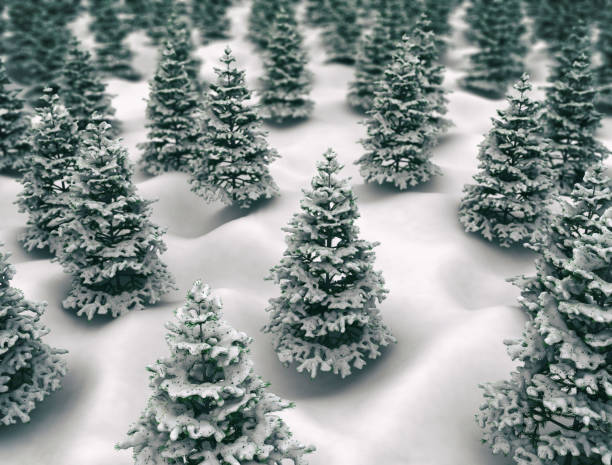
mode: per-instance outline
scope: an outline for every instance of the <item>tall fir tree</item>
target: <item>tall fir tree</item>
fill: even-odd
[[[305,370],[314,378],[319,371],[330,371],[343,377],[350,375],[353,368],[360,369],[366,364],[366,359],[374,359],[381,355],[380,348],[396,341],[383,322],[377,304],[383,301],[387,293],[381,273],[373,270],[375,257],[373,249],[378,244],[359,239],[359,228],[354,224],[359,215],[354,194],[347,180],[338,178],[338,174],[342,167],[337,161],[335,153],[330,149],[325,154],[311,183],[311,190],[304,191],[304,198],[301,202],[301,211],[293,216],[289,226],[285,228],[287,248],[279,265],[272,268],[270,278],[280,285],[280,296],[270,300],[270,319],[263,331],[272,335],[274,348],[281,362],[286,365],[295,364],[299,373]]]
[[[298,30],[295,19],[290,16],[294,13],[281,8],[277,13],[270,32],[270,41],[264,61],[264,75],[261,80],[260,105],[262,117],[279,123],[308,118],[312,112],[314,103],[309,97],[312,86],[312,75],[307,69],[308,58],[303,46],[302,36]]]
[[[425,182],[441,172],[430,160],[438,129],[433,120],[433,109],[426,91],[427,81],[423,75],[422,62],[410,53],[411,41],[406,35],[403,41],[397,45],[391,62],[385,71],[376,91],[372,109],[368,112],[367,127],[367,137],[361,141],[366,153],[355,162],[360,166],[360,172],[366,182],[391,183],[401,190]]]
[[[314,450],[299,443],[293,436],[287,425],[275,412],[294,407],[292,403],[280,398],[266,389],[269,385],[256,376],[249,355],[250,337],[230,326],[222,317],[220,300],[212,296],[209,288],[197,280],[187,295],[185,303],[175,311],[175,318],[167,323],[166,341],[171,354],[148,367],[152,394],[140,418],[128,431],[128,439],[117,446],[122,449],[132,449],[135,465],[155,463],[193,463],[228,464],[249,463],[306,465],[304,455]]]
[[[171,40],[167,39],[163,48],[156,72],[150,84],[149,100],[147,105],[148,129],[148,141],[138,146],[144,150],[140,163],[143,170],[149,174],[156,175],[166,171],[187,169],[190,158],[194,157],[198,147],[199,132],[196,122],[196,113],[199,109],[199,99],[193,88],[194,84],[188,75],[184,65],[184,55]]]
[[[595,108],[596,89],[591,68],[591,45],[586,26],[584,24],[575,28],[568,41],[564,44],[556,58],[556,64],[551,73],[551,84],[547,90],[545,119],[546,123],[546,135],[550,144],[553,175],[562,193],[569,193],[577,182],[581,181],[586,170],[591,166],[606,158],[610,152],[595,138],[595,133],[601,122],[601,115]]]
[[[20,171],[27,166],[27,162],[26,158],[30,153],[32,149],[30,139],[30,120],[24,108],[24,103],[19,96],[19,92],[11,88],[11,83],[6,73],[4,63],[1,59],[0,62],[0,171]]]
[[[323,33],[323,42],[327,52],[328,62],[337,63],[350,64],[354,63],[357,50],[357,46],[361,33],[361,28],[358,22],[358,12],[355,0],[327,0],[330,18]]]
[[[118,0],[105,0],[107,1],[101,2],[93,21],[97,24],[93,27],[96,44],[96,57],[95,62],[98,69],[104,76],[111,77],[115,77],[132,81],[136,81],[141,78],[140,74],[132,68],[132,52],[129,47],[125,42],[125,40],[130,31],[129,25],[123,19],[119,17],[119,7]]]
[[[509,107],[505,110],[498,110],[498,119],[493,119],[493,126],[480,146],[479,159],[479,173],[473,177],[477,184],[465,185],[464,195],[459,208],[459,220],[468,232],[478,232],[489,241],[494,241],[503,247],[509,247],[516,244],[523,245],[532,241],[535,233],[546,217],[546,201],[551,189],[550,172],[548,166],[548,147],[543,137],[543,132],[539,117],[540,106],[529,98],[528,93],[532,87],[525,73],[514,87],[519,95],[508,97]]]
[[[19,211],[27,213],[28,217],[26,230],[19,239],[27,251],[48,247],[52,253],[56,253],[58,244],[57,239],[58,221],[69,207],[69,190],[71,186],[71,173],[76,163],[79,138],[77,126],[56,94],[46,93],[41,100],[43,104],[38,110],[39,123],[33,128],[32,147],[31,155],[27,157],[28,166],[20,180],[23,185],[23,189],[18,198]]]
[[[590,189],[575,189],[559,217],[555,218],[547,232],[547,247],[541,249],[536,265],[536,276],[516,281],[523,291],[522,305],[530,315],[521,338],[507,342],[509,355],[519,364],[509,379],[483,385],[485,401],[476,416],[484,434],[484,441],[497,453],[510,454],[518,465],[589,464],[606,464],[612,455],[612,436],[611,395],[612,377],[610,359],[612,340],[610,336],[612,275],[610,264],[612,260],[612,200],[609,181],[603,214],[591,218],[593,202]],[[574,238],[567,240],[568,230],[581,231]]]
[[[61,218],[58,259],[67,273],[72,275],[72,287],[68,297],[62,302],[63,308],[76,310],[78,315],[85,315],[89,319],[98,314],[109,314],[114,317],[159,301],[162,295],[175,288],[174,281],[159,256],[167,249],[161,238],[162,231],[150,221],[150,201],[143,200],[137,193],[132,178],[132,171],[127,152],[118,141],[111,139],[110,125],[103,121],[96,125],[92,124],[84,132],[77,163],[74,170],[70,195],[70,207]]]
[[[230,28],[231,24],[227,12],[229,8],[232,4],[232,0],[192,0],[191,7],[191,13],[192,21],[199,31],[204,43],[206,43],[210,40],[229,38]]]
[[[210,84],[207,103],[206,124],[201,143],[205,152],[205,156],[194,158],[191,164],[191,176],[192,190],[209,201],[216,200],[246,208],[259,199],[270,198],[278,194],[278,189],[269,172],[268,165],[278,157],[277,151],[268,146],[265,133],[261,127],[261,119],[254,107],[246,103],[251,94],[245,83],[245,72],[236,68],[236,61],[228,46],[220,60],[223,67],[215,68],[218,82]]]
[[[41,340],[50,331],[39,321],[45,310],[45,304],[31,302],[25,299],[21,291],[11,286],[11,280],[15,273],[14,268],[8,263],[8,254],[0,252],[0,424],[7,425],[30,421],[30,413],[35,407],[37,402],[40,402],[52,392],[60,388],[61,378],[66,374],[66,364],[62,356],[66,351],[50,347]]]
[[[600,62],[595,71],[599,91],[597,95],[597,103],[600,108],[608,114],[612,113],[612,27],[609,26],[612,24],[612,1],[607,0],[606,6],[601,12],[601,16],[599,22],[597,48],[599,52]]]
[[[62,71],[59,93],[68,111],[77,124],[79,130],[84,130],[93,120],[94,113],[114,126],[115,135],[119,132],[118,123],[114,118],[115,110],[112,105],[111,97],[106,91],[106,86],[98,72],[88,51],[82,49],[78,40],[74,38],[69,45],[65,65]]]
[[[470,57],[470,65],[465,76],[462,80],[462,85],[469,90],[490,98],[503,98],[510,84],[520,77],[524,69],[523,61],[527,50],[523,38],[525,31],[525,27],[522,20],[522,4],[520,0],[478,0],[473,5],[475,18],[471,20],[473,29],[471,35],[477,49]]]

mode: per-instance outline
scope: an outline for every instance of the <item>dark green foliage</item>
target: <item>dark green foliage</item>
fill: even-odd
[[[355,162],[360,165],[360,172],[366,182],[391,183],[402,190],[427,181],[433,176],[440,173],[439,168],[431,162],[431,152],[439,129],[433,119],[434,113],[430,99],[426,93],[427,82],[424,76],[421,61],[410,53],[411,43],[407,35],[404,41],[398,44],[391,63],[384,72],[384,76],[375,92],[375,96],[372,108],[368,113],[367,126],[367,136],[362,142],[366,153]]]
[[[228,47],[221,58],[222,68],[215,68],[218,82],[210,84],[207,100],[206,127],[202,132],[201,145],[206,156],[193,158],[191,165],[191,176],[192,190],[209,201],[218,200],[247,209],[254,201],[264,198],[270,198],[278,194],[278,189],[269,172],[268,164],[279,156],[276,151],[268,146],[265,133],[261,128],[261,120],[254,107],[246,103],[251,94],[246,86],[244,71],[237,69],[233,55]]]
[[[306,22],[311,26],[323,26],[329,21],[328,4],[328,0],[306,0],[305,15]]]
[[[509,108],[498,112],[499,119],[493,119],[493,127],[480,147],[479,158],[479,173],[473,177],[477,184],[466,185],[459,210],[459,219],[468,232],[480,232],[487,240],[496,242],[504,248],[512,245],[530,243],[541,222],[546,219],[545,203],[551,187],[549,176],[547,146],[543,138],[539,117],[540,106],[526,95],[532,89],[527,75],[523,75],[515,86],[518,96],[508,96]]]
[[[28,116],[24,110],[24,103],[19,97],[19,92],[15,90],[11,89],[11,84],[6,74],[4,63],[0,59],[0,171],[19,171],[27,166],[27,162],[26,157],[30,154],[32,149],[29,137],[30,122]]]
[[[527,50],[523,41],[525,30],[522,20],[521,0],[473,0],[471,13],[472,17],[468,21],[471,25],[471,38],[479,49],[470,56],[470,66],[467,71],[467,75],[462,79],[462,85],[467,89],[487,97],[500,98],[504,96],[510,84],[520,77],[524,70],[523,60]]]
[[[312,112],[314,102],[308,98],[312,85],[312,76],[306,68],[308,60],[303,47],[302,38],[297,28],[295,19],[290,16],[294,13],[279,9],[271,29],[269,42],[264,61],[264,76],[261,81],[262,86],[260,104],[262,117],[279,123],[289,121],[307,118]]]
[[[383,322],[377,304],[383,301],[387,293],[381,273],[373,270],[375,256],[373,248],[378,244],[359,239],[359,230],[355,223],[359,215],[354,194],[347,180],[337,177],[341,168],[333,151],[328,150],[319,164],[309,190],[305,190],[300,212],[294,215],[289,225],[285,228],[287,248],[279,265],[272,268],[270,278],[280,285],[280,296],[270,300],[270,320],[263,331],[272,335],[274,346],[280,361],[287,365],[295,362],[298,371],[306,370],[314,378],[319,371],[330,371],[343,377],[350,375],[353,368],[361,369],[367,360],[379,357],[381,347],[396,341]]]
[[[192,12],[191,17],[194,24],[199,30],[204,43],[211,39],[219,39],[229,37],[230,27],[230,21],[227,15],[227,10],[232,4],[232,0],[192,0]]]
[[[451,34],[452,30],[449,20],[451,14],[457,3],[455,0],[423,0],[423,11],[426,15],[430,23],[427,30],[433,32],[436,46],[440,54],[443,54],[447,47],[447,37]]]
[[[148,27],[149,19],[149,7],[150,3],[149,0],[123,0],[124,4],[124,9],[128,17],[127,21],[133,29],[145,29]]]
[[[408,0],[375,0],[374,8],[381,16],[385,26],[388,28],[392,43],[394,44],[399,41],[401,41],[403,36],[409,32],[412,21],[416,21],[418,14],[416,10],[408,9],[405,8],[405,2]],[[414,14],[414,18],[409,17],[410,14]]]
[[[72,287],[68,297],[62,302],[63,308],[76,310],[78,315],[85,315],[90,319],[97,314],[109,314],[115,317],[132,310],[142,309],[144,305],[157,302],[163,294],[174,288],[174,282],[159,256],[166,248],[161,238],[162,231],[150,222],[150,201],[145,201],[137,194],[132,178],[132,168],[128,161],[127,151],[116,141],[111,139],[109,132],[110,127],[105,121],[95,125],[90,125],[84,132],[77,163],[74,169],[70,194],[70,207],[61,217],[58,258],[67,273],[72,275]]]
[[[612,13],[612,1],[608,0],[605,9],[601,11],[599,22],[599,32],[597,44],[597,48],[599,52],[600,63],[595,72],[597,83],[600,89],[597,98],[597,105],[604,111],[608,113],[612,113]]]
[[[327,52],[328,62],[337,63],[350,64],[354,63],[357,50],[357,46],[361,33],[361,28],[357,21],[358,17],[358,12],[355,0],[328,0],[328,8],[330,18],[323,33],[323,42]]]
[[[291,12],[294,8],[292,0],[253,0],[248,20],[248,38],[252,41],[260,48],[264,49],[268,46],[270,30],[276,14],[281,8]],[[296,16],[292,15],[293,19]]]
[[[174,14],[181,15],[185,14],[186,4],[175,0],[150,0],[147,5],[148,19],[146,28],[146,32],[153,45],[157,45],[162,44],[166,36],[168,19]]]
[[[80,130],[84,130],[93,120],[94,115],[111,124],[115,123],[115,135],[118,131],[117,123],[114,119],[115,110],[112,106],[111,97],[106,91],[106,85],[102,80],[92,60],[90,53],[82,49],[79,41],[75,38],[70,42],[62,75],[59,93],[65,106]]]
[[[182,64],[189,78],[192,88],[199,93],[202,88],[202,84],[200,80],[200,70],[202,65],[202,61],[194,55],[195,48],[191,36],[191,29],[185,17],[181,16],[174,12],[168,20],[166,27],[166,39],[169,40],[174,51],[175,59]]]
[[[586,28],[582,26],[576,28],[558,54],[555,67],[551,73],[551,84],[547,90],[545,119],[546,123],[546,133],[551,149],[551,159],[554,178],[561,192],[569,193],[577,182],[581,181],[586,170],[608,156],[608,150],[595,138],[595,133],[600,124],[601,116],[596,110],[594,105],[596,92],[591,67],[591,45]]]

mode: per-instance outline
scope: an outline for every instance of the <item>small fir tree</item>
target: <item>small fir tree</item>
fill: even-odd
[[[358,12],[355,0],[328,0],[330,19],[323,33],[323,41],[327,52],[328,62],[337,63],[350,64],[354,63],[357,50],[357,46],[361,33],[361,28],[357,21],[358,17]]]
[[[96,314],[108,314],[115,317],[132,310],[140,310],[146,305],[159,301],[162,295],[174,288],[174,281],[160,257],[166,248],[161,238],[162,231],[150,221],[150,201],[143,200],[136,192],[127,152],[118,142],[110,138],[108,123],[103,121],[97,125],[90,125],[84,133],[77,164],[74,170],[70,209],[65,212],[59,231],[61,252],[58,258],[66,272],[72,275],[72,288],[68,296],[62,303],[64,308],[76,310],[78,315],[86,315],[89,320]]]
[[[281,123],[287,121],[307,118],[312,112],[314,102],[308,98],[312,85],[312,75],[306,68],[308,59],[302,43],[302,38],[292,17],[290,12],[280,8],[277,14],[270,33],[270,39],[264,64],[265,75],[261,81],[262,86],[260,102],[261,117]]]
[[[531,242],[534,234],[544,218],[546,213],[545,202],[550,190],[550,173],[547,166],[547,146],[542,136],[542,128],[539,122],[539,105],[527,96],[532,87],[525,73],[514,87],[519,95],[508,97],[509,106],[506,110],[498,111],[499,119],[493,119],[493,126],[480,147],[479,160],[479,172],[474,178],[476,184],[466,185],[459,209],[459,220],[468,232],[480,232],[488,241],[496,241],[503,247]]]
[[[29,118],[24,109],[24,103],[18,96],[19,92],[11,88],[11,84],[6,74],[4,63],[0,59],[0,171],[19,171],[23,169],[27,166],[26,158],[31,152],[32,147],[29,139],[30,133],[30,123]]]
[[[191,86],[198,94],[202,89],[202,84],[200,78],[200,70],[203,62],[198,58],[194,56],[195,47],[191,37],[191,30],[185,18],[179,15],[175,12],[170,17],[167,24],[166,39],[170,41],[174,52],[175,60],[181,62],[191,82]]]
[[[406,35],[404,41],[399,44],[393,56],[392,61],[385,71],[376,91],[372,109],[368,112],[367,127],[367,137],[361,142],[367,152],[355,162],[360,166],[360,172],[366,182],[391,183],[402,190],[427,181],[434,175],[440,174],[440,170],[430,159],[437,132],[437,127],[432,120],[434,114],[426,90],[427,82],[423,75],[421,61],[409,53],[410,41]]]
[[[47,93],[41,100],[43,104],[38,110],[39,122],[34,128],[32,141],[33,145],[31,154],[27,159],[28,165],[20,181],[23,185],[23,189],[18,198],[19,211],[27,213],[28,217],[26,230],[19,239],[27,251],[48,247],[55,254],[57,247],[57,237],[58,219],[64,215],[69,203],[68,194],[71,184],[71,173],[76,162],[79,140],[78,127],[56,95]]]
[[[287,247],[279,265],[272,268],[270,278],[280,285],[280,296],[269,301],[270,322],[262,330],[272,335],[274,347],[281,362],[286,365],[295,363],[299,372],[306,370],[314,378],[319,371],[330,371],[343,377],[350,375],[353,368],[360,369],[365,365],[367,358],[374,359],[381,355],[379,348],[396,341],[384,324],[377,306],[387,295],[381,273],[373,270],[375,256],[373,250],[377,244],[358,239],[359,230],[355,223],[359,215],[354,194],[347,181],[337,177],[341,168],[332,149],[324,153],[324,160],[318,164],[317,173],[311,183],[312,189],[304,192],[300,213],[296,214],[285,230]]]
[[[144,171],[152,175],[157,175],[165,171],[187,169],[189,160],[196,153],[198,141],[198,129],[196,123],[196,113],[198,109],[198,99],[193,89],[193,85],[184,67],[183,57],[170,40],[166,40],[155,76],[150,83],[150,91],[147,109],[148,124],[148,141],[138,146],[144,150],[140,163]]]
[[[163,44],[167,36],[167,27],[168,19],[174,15],[182,16],[186,16],[187,12],[187,5],[184,1],[168,0],[150,0],[148,7],[148,22],[146,32],[152,43],[155,46]]]
[[[452,30],[449,20],[451,14],[457,4],[456,0],[423,0],[423,12],[425,12],[430,23],[426,25],[426,31],[432,32],[434,41],[439,54],[442,55],[447,47],[447,37],[451,34]]]
[[[403,36],[409,32],[412,20],[408,15],[412,12],[413,8],[407,9],[405,4],[407,0],[375,0],[375,8],[381,15],[384,23],[388,29],[390,34],[392,43],[394,44],[402,40]],[[415,12],[415,21],[418,16]],[[392,46],[391,51],[395,48]]]
[[[270,39],[269,35],[276,13],[281,9],[288,11],[293,11],[294,6],[292,0],[253,0],[250,11],[248,21],[248,35],[249,39],[262,49],[266,49]],[[296,18],[292,14],[291,18]]]
[[[470,67],[462,81],[462,85],[467,89],[487,97],[496,98],[502,98],[505,94],[509,84],[520,77],[524,70],[523,60],[527,50],[522,38],[525,32],[525,27],[522,20],[521,0],[491,0],[475,2],[473,14],[477,16],[472,23],[473,29],[471,35],[478,49],[470,57]]]
[[[147,368],[150,373],[150,386],[153,392],[140,418],[128,431],[128,439],[116,447],[123,449],[132,449],[135,465],[154,463],[200,463],[221,464],[256,463],[272,465],[287,463],[294,465],[306,465],[304,454],[314,451],[314,447],[306,447],[293,438],[290,430],[283,420],[273,413],[292,407],[291,403],[266,390],[269,385],[256,376],[249,355],[249,349],[252,339],[245,334],[234,329],[222,318],[220,301],[212,296],[209,288],[197,280],[187,295],[186,303],[176,310],[174,319],[167,323],[166,341],[170,350],[170,356],[162,359]]]
[[[254,107],[246,103],[251,94],[245,83],[245,72],[237,69],[231,50],[228,46],[220,60],[223,66],[215,69],[217,76],[217,82],[210,85],[207,105],[206,126],[201,143],[205,150],[205,157],[194,157],[191,166],[191,176],[192,190],[209,201],[220,200],[228,204],[234,204],[246,209],[257,199],[270,198],[278,194],[278,189],[269,172],[268,165],[279,156],[276,151],[268,146],[265,133],[261,128],[261,120]]]
[[[115,110],[112,105],[111,97],[106,91],[106,85],[102,80],[93,62],[89,52],[81,48],[79,41],[75,38],[71,42],[69,46],[62,78],[59,93],[68,111],[77,124],[78,130],[83,130],[92,122],[94,113],[110,124],[115,124],[115,135],[118,131],[118,122],[114,121]]]
[[[21,291],[11,286],[10,282],[15,273],[14,269],[8,262],[8,255],[0,251],[0,424],[7,425],[30,421],[30,413],[36,405],[52,392],[60,388],[61,377],[66,374],[66,364],[62,357],[67,351],[52,348],[41,340],[49,331],[39,320],[45,310],[45,304],[31,302],[25,299]]]
[[[600,63],[595,72],[599,91],[597,95],[597,103],[600,108],[608,114],[612,113],[612,29],[609,24],[612,24],[612,3],[608,0],[607,7],[601,11],[601,17],[599,23],[599,29],[597,47],[600,57]]]
[[[230,21],[227,15],[227,10],[232,4],[232,0],[192,0],[192,19],[194,24],[199,30],[204,43],[210,40],[228,38],[230,31]]]
[[[595,109],[595,100],[596,90],[593,80],[593,74],[590,68],[591,59],[590,44],[586,29],[583,25],[576,28],[558,55],[555,68],[551,72],[552,81],[547,91],[545,119],[546,125],[546,135],[550,144],[553,175],[562,193],[569,193],[577,182],[581,181],[586,170],[608,156],[608,150],[595,138],[595,132],[600,125],[601,115]]]
[[[506,342],[509,355],[520,364],[508,380],[483,385],[485,401],[476,417],[484,433],[484,440],[497,453],[510,454],[518,465],[589,464],[606,464],[612,454],[610,387],[612,383],[609,359],[612,347],[610,335],[612,274],[610,264],[612,260],[612,198],[608,189],[607,210],[590,222],[592,200],[579,198],[589,190],[584,190],[566,206],[566,212],[552,222],[553,227],[548,230],[548,249],[542,249],[536,264],[536,276],[528,280],[526,289],[521,279],[516,283],[529,294],[521,301],[530,315],[521,339]],[[583,230],[576,238],[557,242],[557,229],[562,229],[562,236],[567,236],[567,227]],[[564,222],[576,214],[580,220],[578,224]],[[574,209],[578,206],[588,208],[580,213]],[[589,227],[584,229],[583,219],[588,219]],[[532,293],[534,280],[539,291]],[[554,263],[552,274],[547,262]]]

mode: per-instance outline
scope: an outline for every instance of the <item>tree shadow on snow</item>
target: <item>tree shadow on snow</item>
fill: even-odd
[[[366,183],[353,186],[353,191],[356,195],[359,201],[367,203],[380,201],[389,197],[411,193],[438,193],[442,192],[442,176],[435,176],[428,181],[416,186],[411,186],[403,190],[401,190],[389,183],[377,184],[379,183]]]

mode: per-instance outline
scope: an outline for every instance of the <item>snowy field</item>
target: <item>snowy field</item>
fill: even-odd
[[[223,301],[225,316],[231,324],[255,338],[252,349],[256,372],[271,383],[270,390],[297,403],[296,408],[282,414],[297,438],[318,448],[308,459],[310,465],[496,465],[510,462],[492,455],[482,443],[474,415],[482,398],[477,384],[506,377],[513,366],[501,341],[520,335],[524,317],[516,302],[517,290],[504,280],[509,277],[533,271],[533,253],[522,249],[502,249],[462,230],[456,215],[463,186],[477,169],[477,146],[490,127],[490,119],[506,102],[485,99],[459,90],[456,83],[466,65],[469,50],[462,36],[461,9],[453,16],[454,32],[445,62],[447,70],[445,85],[450,91],[449,118],[456,124],[435,150],[434,162],[441,166],[444,175],[404,193],[363,183],[353,162],[363,153],[358,140],[366,134],[361,117],[349,108],[345,100],[353,70],[349,66],[326,64],[318,30],[305,30],[314,78],[315,112],[307,122],[288,127],[269,127],[269,142],[283,156],[270,167],[282,195],[246,213],[217,203],[209,205],[190,191],[186,175],[173,173],[151,178],[137,173],[138,189],[145,198],[157,199],[152,220],[166,229],[168,250],[163,257],[181,288],[153,307],[112,320],[98,319],[90,322],[61,309],[60,303],[69,290],[70,278],[45,254],[26,254],[16,240],[27,220],[12,204],[21,187],[12,177],[0,176],[0,238],[18,272],[12,285],[23,290],[27,298],[49,302],[44,321],[52,331],[45,342],[68,350],[69,372],[63,381],[63,388],[38,406],[29,424],[0,428],[0,465],[131,465],[131,451],[115,451],[113,445],[124,439],[130,424],[137,419],[149,395],[146,365],[167,354],[164,325],[197,277],[210,284]],[[284,233],[280,230],[298,208],[302,188],[307,187],[317,161],[328,147],[335,148],[358,197],[362,238],[382,243],[377,249],[376,269],[381,269],[391,294],[381,306],[383,318],[399,341],[377,360],[345,380],[326,373],[313,380],[279,364],[268,337],[259,331],[267,320],[267,300],[279,290],[264,278],[284,251]],[[234,39],[198,48],[204,78],[210,81],[223,49],[229,42],[253,89],[261,72],[260,56],[245,38],[248,3],[231,9]],[[122,138],[134,161],[140,156],[136,144],[146,139],[144,110],[148,84],[111,80],[108,85],[123,128]],[[146,45],[144,34],[133,34],[129,41],[136,54],[135,67],[150,77],[155,69],[156,50]],[[545,83],[548,61],[542,44],[536,44],[527,60],[535,89]],[[612,149],[612,118],[606,118],[599,135]],[[73,25],[79,37],[86,35],[87,17]]]

